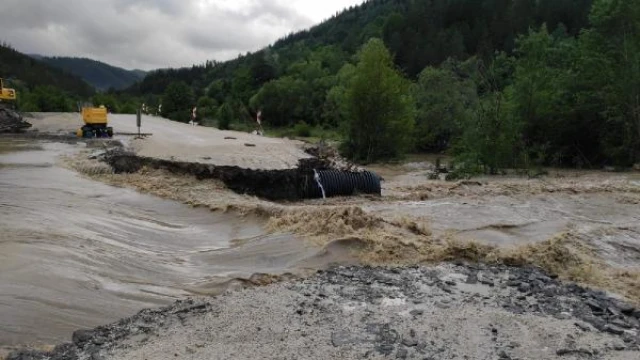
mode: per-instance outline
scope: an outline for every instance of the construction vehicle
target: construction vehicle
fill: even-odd
[[[14,89],[4,87],[4,83],[2,78],[0,78],[0,133],[9,132],[19,132],[32,126],[31,124],[23,120],[22,116],[19,112],[15,111],[17,99],[17,95]]]
[[[4,87],[4,83],[2,78],[0,78],[0,102],[9,104],[9,107],[15,107],[16,99],[17,99],[16,92],[14,89],[10,88],[6,88]]]
[[[113,137],[113,128],[108,126],[108,111],[106,107],[102,105],[95,107],[92,105],[83,105],[80,110],[84,126],[77,130],[76,135],[83,138],[109,138]]]

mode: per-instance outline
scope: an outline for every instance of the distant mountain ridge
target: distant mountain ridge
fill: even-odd
[[[57,68],[44,63],[36,58],[30,56],[19,52],[7,44],[0,44],[0,77],[4,77],[7,80],[22,83],[31,89],[38,86],[51,86],[68,93],[84,97],[93,95],[95,91],[93,87],[78,77]]]
[[[145,77],[147,73],[142,70],[128,70],[110,65],[93,59],[72,57],[49,57],[37,55],[30,55],[33,57],[49,65],[60,69],[79,77],[97,89],[103,91],[110,89],[115,89],[117,90],[126,88],[139,81]]]

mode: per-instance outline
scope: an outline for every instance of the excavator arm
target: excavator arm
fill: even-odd
[[[17,95],[16,97],[16,92],[14,89],[10,88],[5,88],[3,79],[0,78],[0,101],[5,102],[12,102],[16,101]]]

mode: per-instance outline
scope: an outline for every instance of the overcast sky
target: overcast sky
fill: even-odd
[[[304,29],[316,24],[348,6],[359,4],[364,0],[1,0],[0,11],[0,41],[7,42],[21,52],[32,54],[87,57],[130,69],[137,68],[147,70],[171,66],[176,67],[202,63],[206,60],[225,60],[236,57],[240,53],[258,50],[292,31]]]

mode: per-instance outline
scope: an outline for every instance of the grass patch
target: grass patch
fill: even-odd
[[[330,141],[341,142],[343,141],[343,137],[337,129],[330,129],[319,126],[312,126],[302,122],[301,122],[293,127],[281,128],[265,128],[265,135],[271,137],[296,139],[311,143],[317,143],[321,141]]]

